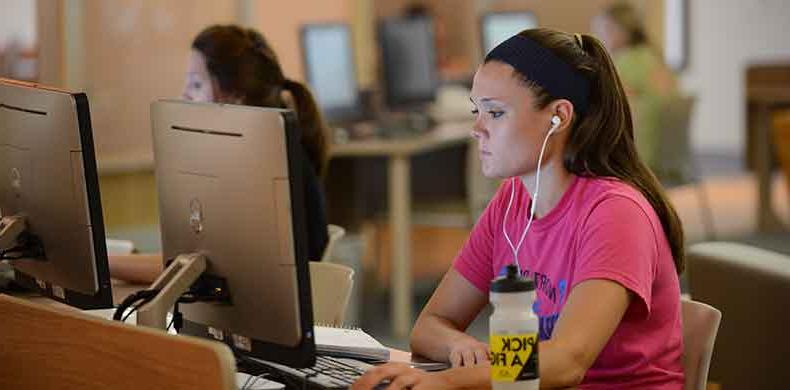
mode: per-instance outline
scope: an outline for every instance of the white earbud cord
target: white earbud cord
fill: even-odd
[[[513,177],[511,180],[511,196],[505,214],[503,218],[502,229],[505,238],[512,250],[513,254],[513,262],[516,266],[520,275],[521,271],[518,259],[518,253],[527,233],[529,230],[533,221],[539,192],[540,180],[540,172],[542,160],[548,140],[556,126],[549,131],[549,132],[544,139],[539,156],[536,173],[536,184],[534,193],[532,199],[529,218],[526,226],[519,240],[518,244],[514,246],[506,230],[505,224],[514,199],[516,181],[519,177]]]

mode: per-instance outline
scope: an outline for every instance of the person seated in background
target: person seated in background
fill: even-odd
[[[658,128],[663,105],[666,100],[675,96],[677,92],[677,81],[671,70],[667,67],[658,51],[649,43],[643,22],[637,10],[626,2],[617,2],[606,8],[592,19],[591,30],[604,44],[611,55],[621,79],[631,106],[634,125],[634,136],[640,158],[655,172],[657,167],[659,137],[661,129]]]
[[[629,104],[609,55],[598,39],[588,35],[571,34],[547,29],[530,29],[513,36],[491,51],[475,74],[471,96],[474,121],[472,132],[477,141],[485,176],[507,178],[489,204],[454,261],[416,321],[411,336],[411,352],[433,360],[449,362],[455,368],[430,374],[404,364],[390,363],[371,369],[356,382],[354,389],[368,389],[388,379],[390,389],[486,388],[492,384],[488,344],[466,333],[467,327],[489,303],[490,283],[510,265],[517,264],[522,276],[536,280],[536,303],[523,311],[533,310],[540,320],[538,368],[541,388],[628,389],[683,389],[684,381],[679,274],[684,268],[684,238],[681,223],[659,182],[639,158],[635,149]]]
[[[183,95],[183,99],[198,102],[213,102],[265,107],[289,108],[296,112],[302,134],[301,143],[308,164],[303,164],[305,203],[308,222],[308,258],[313,261],[320,260],[328,241],[328,237],[324,197],[319,178],[325,172],[328,159],[328,131],[311,93],[303,84],[286,78],[274,52],[259,32],[233,25],[214,25],[200,32],[192,43]],[[114,278],[140,283],[151,283],[163,270],[162,254],[137,255],[109,256],[110,275]]]

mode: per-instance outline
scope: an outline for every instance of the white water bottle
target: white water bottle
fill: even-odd
[[[512,264],[507,266],[507,273],[493,281],[490,288],[490,302],[494,307],[494,311],[490,318],[490,339],[491,381],[493,389],[498,390],[512,389],[529,390],[539,388],[538,356],[538,344],[539,322],[532,309],[535,298],[534,281],[519,277],[517,267]]]

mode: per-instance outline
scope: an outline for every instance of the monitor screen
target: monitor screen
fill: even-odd
[[[428,17],[405,18],[383,20],[380,25],[379,34],[382,53],[382,63],[387,105],[392,109],[397,109],[431,102],[434,98],[439,83],[433,25],[432,20]]]
[[[0,78],[0,194],[0,212],[3,218],[2,255],[13,264],[16,282],[59,301],[85,309],[113,307],[102,214],[88,102],[86,95]]]
[[[536,17],[530,12],[494,12],[483,15],[481,22],[481,40],[483,48],[484,56],[491,50],[505,40],[525,29],[535,28],[538,26]]]
[[[358,95],[351,38],[348,26],[343,24],[316,24],[303,26],[301,36],[305,73],[306,79],[326,119],[330,121],[340,121],[348,119],[355,119],[359,114],[359,99]]]
[[[201,302],[179,305],[184,317],[184,333],[223,341],[239,353],[296,367],[313,365],[315,357],[307,249],[302,170],[303,158],[296,118],[291,111],[267,108],[164,100],[153,103],[151,110],[154,141],[154,150],[164,259],[172,259],[180,255],[198,253],[206,257],[206,269],[201,277],[202,282],[220,282],[229,297],[221,302]]]

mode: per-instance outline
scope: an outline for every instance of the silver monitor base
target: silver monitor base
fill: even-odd
[[[159,329],[166,330],[166,318],[168,311],[199,277],[206,268],[206,258],[202,254],[192,253],[178,256],[149,287],[150,290],[160,290],[155,297],[137,310],[137,324]]]

